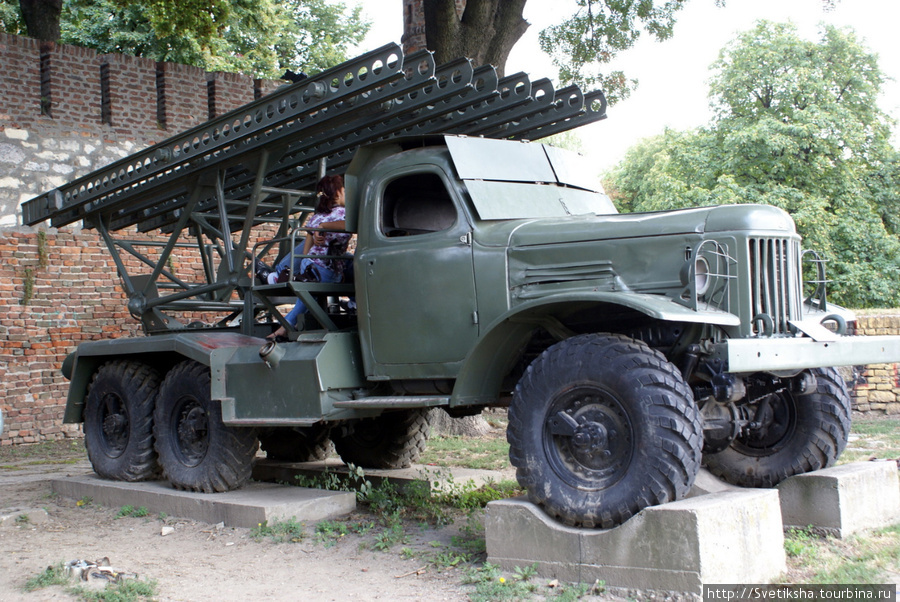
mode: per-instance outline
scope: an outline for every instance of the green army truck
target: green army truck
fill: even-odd
[[[313,78],[309,78],[25,203],[25,223],[61,226],[79,221],[100,233],[116,263],[131,314],[142,322],[146,336],[81,343],[62,366],[70,385],[64,421],[83,422],[89,458],[99,476],[128,481],[165,477],[176,488],[208,492],[238,488],[248,479],[259,445],[271,459],[296,462],[322,458],[332,444],[343,461],[365,467],[394,468],[413,463],[428,439],[430,409],[441,408],[453,416],[478,415],[485,407],[509,406],[510,459],[531,500],[566,525],[607,528],[621,523],[645,507],[686,495],[702,464],[731,483],[758,488],[835,463],[848,441],[851,399],[836,366],[900,361],[899,338],[852,336],[853,315],[826,301],[823,260],[803,249],[790,216],[773,206],[738,205],[619,215],[582,158],[553,147],[529,142],[605,117],[603,94],[553,86],[521,74],[499,79],[491,67],[474,68],[465,59],[437,67],[428,53],[406,57],[392,44]],[[255,262],[295,253],[309,211],[309,190],[323,174],[345,174],[347,231],[357,235],[351,281],[330,284],[297,280],[262,286],[252,275]],[[170,268],[173,255],[197,252],[205,279],[191,282]],[[305,323],[294,329],[282,311],[299,298],[311,309]],[[281,325],[289,334],[282,343],[264,339]],[[131,255],[146,270],[139,274],[122,258]]]

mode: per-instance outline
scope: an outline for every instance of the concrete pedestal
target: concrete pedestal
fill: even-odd
[[[488,560],[506,569],[535,565],[540,576],[570,582],[593,583],[599,579],[610,589],[667,591],[702,595],[702,585],[713,583],[760,583],[775,580],[786,569],[781,516],[778,494],[775,490],[748,489],[710,494],[645,509],[624,524],[608,530],[575,529],[560,525],[546,516],[539,508],[522,498],[488,503],[485,523]]]
[[[240,489],[223,493],[203,494],[176,490],[164,482],[129,483],[105,480],[93,475],[55,479],[51,481],[53,492],[74,499],[91,498],[93,502],[108,507],[133,506],[137,508],[142,506],[152,513],[164,512],[171,516],[191,519],[214,524],[224,522],[226,526],[253,528],[265,521],[282,520],[293,518],[306,522],[315,522],[349,514],[356,508],[355,493],[318,490],[259,483],[251,483]]]
[[[887,526],[900,520],[900,483],[896,461],[880,461],[876,462],[858,462],[829,468],[789,478],[778,486],[781,502],[781,511],[785,528],[811,528],[815,531],[843,538],[858,531]]]

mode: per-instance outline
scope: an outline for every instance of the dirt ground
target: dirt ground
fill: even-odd
[[[349,534],[329,546],[317,541],[310,527],[300,543],[276,543],[252,538],[250,529],[224,528],[195,521],[155,516],[116,518],[121,509],[104,508],[53,495],[48,478],[91,472],[87,459],[79,459],[74,463],[0,462],[0,514],[10,514],[9,509],[37,509],[31,521],[17,520],[0,527],[0,601],[75,600],[59,585],[26,593],[22,586],[48,566],[77,559],[93,561],[107,557],[115,568],[138,574],[141,578],[157,580],[158,599],[169,601],[248,600],[467,600],[471,586],[462,586],[462,572],[455,568],[439,571],[422,558],[437,546],[431,542],[448,542],[459,529],[453,526],[440,529],[408,527],[409,541],[384,552],[374,550],[364,536]],[[174,532],[163,537],[162,527],[173,526]],[[401,553],[404,546],[422,553]],[[355,519],[366,520],[364,514]]]

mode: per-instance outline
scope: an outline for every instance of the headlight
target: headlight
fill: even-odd
[[[696,258],[694,265],[694,275],[696,292],[698,296],[703,296],[709,289],[712,280],[710,272],[710,267],[706,258],[702,256]]]

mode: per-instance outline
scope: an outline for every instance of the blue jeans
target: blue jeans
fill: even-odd
[[[332,270],[314,263],[310,258],[304,258],[300,263],[299,267],[293,272],[296,274],[301,274],[310,266],[318,273],[320,282],[327,283],[333,283],[338,282],[339,276]],[[306,313],[308,309],[302,301],[298,299],[294,307],[285,318],[287,322],[296,328],[298,320],[301,315]]]
[[[274,267],[274,273],[278,274],[289,266],[292,256],[294,257],[293,274],[297,275],[303,272],[301,266],[305,267],[304,262],[310,261],[308,258],[304,259],[295,256],[304,254],[304,244],[301,244],[294,249],[293,253],[286,254]]]

